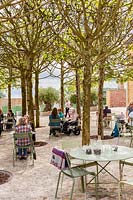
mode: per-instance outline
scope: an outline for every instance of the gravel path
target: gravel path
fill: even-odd
[[[34,166],[35,167],[31,166],[31,161],[29,158],[27,161],[23,160],[18,160],[15,167],[13,167],[12,156],[13,143],[12,134],[14,132],[3,132],[0,141],[0,170],[4,170],[8,171],[12,173],[11,179],[7,183],[0,185],[0,200],[54,200],[54,196],[55,192],[58,175],[59,170],[50,164],[51,154],[52,147],[61,147],[62,141],[67,140],[68,142],[72,140],[81,140],[81,135],[77,136],[72,135],[68,136],[62,134],[60,137],[48,137],[49,130],[48,123],[48,117],[41,117],[41,128],[36,129],[36,135],[37,141],[40,141],[48,143],[44,146],[36,147],[37,159]],[[118,200],[117,192],[118,192],[117,184],[105,184],[99,186],[99,199],[106,200]],[[81,192],[80,184],[80,180],[77,180],[74,193],[73,200],[91,200],[95,199],[94,192],[94,186],[92,185],[87,187],[87,196],[85,199],[85,194]],[[72,181],[68,178],[64,177],[62,192],[59,189],[59,200],[68,200],[71,188]],[[96,115],[94,111],[91,115],[91,135],[95,135],[97,130],[96,127]],[[118,162],[112,162],[109,166],[110,170],[118,177]],[[112,180],[109,175],[105,174],[101,174],[100,179],[106,183],[106,181],[111,182]],[[120,145],[129,145],[129,140],[127,139],[120,138]],[[126,176],[131,176],[132,174],[131,167],[125,167]],[[118,138],[105,141],[103,143],[109,143],[116,144]],[[108,129],[104,133],[110,135],[112,130]],[[119,113],[121,110],[121,108],[117,109],[113,108],[114,111]],[[129,200],[133,199],[131,195],[131,197],[125,197]],[[93,171],[96,168],[88,168]],[[130,194],[132,194],[132,192],[128,187]],[[124,113],[126,108],[123,108]]]

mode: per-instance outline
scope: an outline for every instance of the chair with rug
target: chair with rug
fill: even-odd
[[[17,162],[17,156],[18,148],[25,149],[29,149],[30,157],[31,160],[32,158],[32,164],[34,167],[34,159],[36,159],[36,154],[34,146],[34,141],[32,139],[32,133],[30,132],[31,133],[27,132],[22,132],[24,133],[14,133],[13,136],[14,143],[13,152],[13,166],[15,166],[15,159]],[[17,145],[17,141],[18,139],[23,140],[27,140],[27,138],[30,142],[30,144],[28,145],[23,145],[19,146]]]
[[[83,181],[80,183],[84,184],[84,186],[82,184],[82,189],[85,185],[85,191],[86,191],[86,176],[89,175],[93,176],[95,180],[95,184],[96,200],[97,198],[97,183],[96,174],[94,172],[90,172],[85,169],[78,166],[74,166],[74,167],[71,166],[71,162],[70,158],[69,153],[60,149],[54,148],[52,149],[52,153],[51,164],[52,164],[57,167],[60,171],[59,173],[57,185],[56,189],[55,198],[57,198],[57,195],[60,181],[61,175],[65,175],[70,178],[71,178],[73,182],[70,196],[70,200],[72,200],[74,189],[75,183],[75,179],[80,178],[82,178]]]
[[[62,149],[68,151],[74,148],[80,148],[82,147],[81,140],[79,140],[75,139],[75,140],[68,141],[66,140],[61,142],[62,146]],[[89,167],[96,166],[96,170],[98,173],[98,167],[97,162],[93,161],[89,161],[85,163],[84,162],[83,160],[79,160],[74,158],[71,158],[71,163],[73,166],[77,165],[85,167]]]

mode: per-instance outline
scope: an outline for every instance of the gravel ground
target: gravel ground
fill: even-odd
[[[62,141],[67,140],[68,142],[72,140],[81,140],[81,135],[77,136],[72,135],[68,136],[61,134],[60,137],[48,136],[49,132],[48,121],[48,117],[41,117],[41,128],[36,129],[36,135],[37,141],[48,142],[45,146],[36,147],[37,158],[33,167],[30,159],[26,160],[17,160],[15,168],[12,161],[13,157],[12,153],[13,147],[13,142],[12,135],[13,131],[9,132],[3,132],[0,141],[0,148],[1,152],[0,161],[0,170],[5,170],[11,172],[12,176],[10,180],[6,183],[0,185],[0,200],[54,200],[56,186],[59,170],[50,164],[51,154],[52,147],[61,147]],[[111,181],[113,181],[109,175],[105,173],[101,173],[100,178],[105,184],[99,186],[99,199],[106,200],[118,200],[118,184],[112,184]],[[73,200],[91,200],[95,199],[94,192],[94,186],[92,185],[87,187],[87,196],[82,192],[80,186],[80,180],[77,180],[76,182]],[[61,200],[68,200],[71,188],[72,183],[70,179],[66,177],[64,177],[62,192],[59,188],[58,199]],[[91,112],[91,135],[95,135],[97,131],[96,124],[96,116],[95,112]],[[114,175],[118,176],[118,162],[112,162],[109,166],[109,170],[111,170]],[[125,177],[132,176],[131,167],[125,165]],[[120,138],[119,144],[129,146],[129,139]],[[129,192],[131,195],[123,197],[128,200],[133,199],[132,191],[130,187],[124,189]],[[117,138],[104,141],[104,143],[113,144],[117,142]],[[125,112],[125,108],[113,108],[113,112],[119,113],[121,111]],[[106,129],[104,134],[111,135],[112,129]],[[93,168],[89,168],[90,171],[94,171],[96,167],[91,167]],[[106,184],[106,182],[110,182],[110,184]],[[114,124],[112,124],[113,129]]]

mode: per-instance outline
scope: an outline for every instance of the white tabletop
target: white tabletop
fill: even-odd
[[[133,158],[133,148],[131,148],[123,146],[118,146],[118,150],[116,151],[112,150],[115,148],[113,146],[109,145],[103,145],[101,154],[99,155],[95,155],[92,150],[92,154],[86,154],[86,149],[90,147],[89,146],[85,148],[78,148],[70,151],[70,155],[74,158],[81,160],[88,161],[92,161],[103,162],[124,160],[129,158]]]

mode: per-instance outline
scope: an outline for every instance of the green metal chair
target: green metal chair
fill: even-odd
[[[59,173],[57,185],[56,189],[55,198],[57,198],[57,195],[60,181],[61,175],[65,175],[70,178],[71,178],[73,182],[70,196],[70,200],[72,200],[74,189],[75,183],[75,179],[77,178],[81,178],[84,180],[81,183],[85,185],[85,191],[86,189],[86,176],[89,175],[93,176],[95,179],[95,184],[96,200],[97,198],[97,181],[96,174],[94,172],[90,172],[83,168],[77,166],[71,167],[71,164],[70,155],[66,152],[62,150],[56,149],[58,155],[58,150],[60,155],[61,152],[65,160],[66,166],[62,167],[61,168]],[[84,187],[82,184],[82,188]],[[54,165],[56,166],[55,162]]]
[[[123,196],[123,192],[122,191],[123,187],[125,184],[130,185],[132,185],[133,187],[133,180],[131,180],[129,176],[129,178],[126,179],[128,180],[123,180],[123,178],[124,166],[127,165],[132,167],[133,165],[133,158],[129,158],[131,159],[122,160],[120,161],[119,166],[120,175],[119,190],[119,200],[121,200],[122,196]],[[130,147],[132,147],[133,137],[133,118],[131,118],[131,123],[132,124],[128,125],[129,132],[131,133],[130,138]]]
[[[18,148],[27,149],[29,149],[30,155],[30,159],[32,159],[32,164],[34,167],[34,161],[36,153],[35,150],[34,145],[34,141],[32,139],[32,133],[30,132],[24,133],[26,132],[21,132],[23,133],[14,133],[13,136],[14,143],[13,152],[13,166],[15,166],[15,159],[17,162],[17,156]],[[24,138],[29,139],[30,143],[29,145],[19,146],[17,144],[17,140],[20,139],[26,139]]]
[[[133,186],[133,180],[123,180],[119,182],[119,191],[118,196],[119,194],[118,198],[119,200],[123,199],[123,195],[127,194],[125,193],[126,192],[122,190],[124,190],[124,185],[128,185]],[[125,197],[124,199],[126,199]]]

